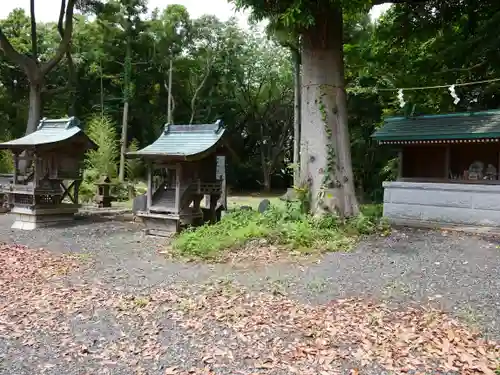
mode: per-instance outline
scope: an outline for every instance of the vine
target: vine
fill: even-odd
[[[318,107],[326,136],[326,164],[324,169],[322,182],[318,196],[318,203],[324,205],[324,198],[327,189],[337,185],[333,179],[336,166],[336,155],[332,130],[328,124],[328,116],[326,107],[322,99],[327,95],[326,90],[326,85],[320,85],[320,90],[319,97],[317,100]]]

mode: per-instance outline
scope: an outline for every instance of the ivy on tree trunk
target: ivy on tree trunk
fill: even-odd
[[[336,212],[343,216],[354,216],[360,211],[355,194],[347,119],[347,105],[344,76],[342,11],[339,7],[332,6],[328,11],[324,10],[315,17],[316,23],[302,33],[303,40],[301,57],[303,66],[301,109],[301,180],[306,181],[311,191],[311,208],[314,214],[321,214],[325,212]]]

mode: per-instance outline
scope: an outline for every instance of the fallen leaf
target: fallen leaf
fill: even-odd
[[[178,369],[177,371],[178,367],[174,366],[176,367],[170,367],[165,369],[164,375],[174,375],[179,374]]]

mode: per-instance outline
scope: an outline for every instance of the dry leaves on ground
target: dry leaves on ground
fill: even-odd
[[[222,342],[225,348],[211,347],[207,356],[218,357],[225,356],[233,359],[233,353],[238,352],[240,357],[255,359],[258,368],[278,368],[286,370],[290,373],[306,374],[331,373],[345,362],[355,360],[363,366],[375,363],[393,371],[455,371],[464,374],[484,373],[492,375],[498,366],[499,348],[496,343],[485,341],[455,320],[436,310],[411,308],[401,311],[392,310],[382,304],[371,304],[359,299],[340,300],[321,307],[305,306],[284,298],[267,294],[255,294],[225,286],[206,292],[188,304],[189,308],[179,320],[186,329],[194,334],[209,335],[214,324],[220,324],[231,330],[231,335]]]
[[[358,366],[361,375],[365,366],[378,365],[395,372],[420,371],[452,371],[463,374],[494,374],[500,355],[498,344],[484,340],[460,323],[437,310],[417,308],[393,310],[384,305],[357,299],[336,301],[324,306],[307,306],[281,296],[247,291],[234,285],[222,284],[200,286],[180,285],[156,289],[146,296],[124,295],[94,283],[73,283],[63,276],[78,266],[70,257],[56,257],[45,251],[2,245],[0,249],[0,339],[21,340],[23,346],[36,349],[48,344],[43,335],[53,335],[54,361],[79,362],[92,359],[104,370],[120,364],[134,369],[137,374],[159,373],[159,364],[170,349],[168,343],[161,339],[165,318],[175,322],[184,333],[180,338],[197,353],[196,368],[182,367],[180,363],[168,364],[165,374],[207,374],[238,373],[221,369],[251,368],[255,374],[335,374],[348,364]],[[73,327],[75,323],[104,320],[102,313],[112,323],[113,333],[92,339],[77,334]],[[40,364],[45,370],[55,364]]]

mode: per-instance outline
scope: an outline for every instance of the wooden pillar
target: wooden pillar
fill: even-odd
[[[181,201],[180,203],[181,197],[181,190],[182,172],[182,168],[181,164],[177,164],[176,167],[176,173],[175,194],[175,213],[179,213],[181,209]]]
[[[195,195],[193,199],[193,211],[195,212],[199,212],[200,210],[201,201],[203,198],[203,197],[199,195]]]
[[[221,198],[220,200],[225,210],[226,208],[227,210],[227,195],[226,174],[226,157],[224,156],[218,156],[217,171],[217,178],[221,179],[222,186],[221,187],[222,191],[221,194]]]
[[[500,150],[498,153],[498,158],[497,173],[496,179],[499,180],[500,180]]]
[[[19,154],[16,152],[14,152],[13,155],[14,163],[13,180],[13,184],[17,184],[18,180],[19,161]]]
[[[210,209],[209,207],[210,213],[210,221],[211,223],[215,223],[217,221],[216,218],[216,210],[218,198],[218,196],[216,195],[211,194],[210,197]]]
[[[35,188],[38,184],[38,181],[40,177],[40,172],[41,172],[40,168],[38,164],[38,157],[36,152],[33,152],[33,157],[32,161],[33,169],[33,184]]]
[[[81,180],[78,180],[74,181],[74,190],[73,192],[74,204],[78,204],[79,202],[79,187],[80,189]]]
[[[444,165],[445,171],[444,171],[445,173],[444,178],[447,179],[451,179],[450,174],[450,145],[448,144],[446,145],[445,158],[445,167]]]
[[[401,147],[398,152],[398,175],[397,179],[399,180],[403,178],[403,150]]]
[[[148,177],[147,184],[147,210],[148,212],[152,204],[152,199],[153,191],[152,193],[153,185],[153,167],[151,162],[147,162],[147,179]]]

